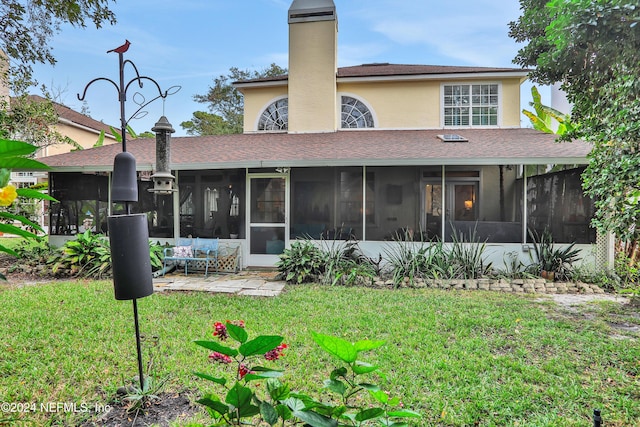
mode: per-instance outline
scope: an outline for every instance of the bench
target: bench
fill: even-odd
[[[180,238],[177,242],[176,246],[172,247],[168,247],[164,249],[163,276],[166,271],[167,264],[176,266],[176,267],[184,265],[185,275],[188,275],[188,268],[190,263],[203,263],[205,267],[205,278],[208,274],[209,265],[212,264],[217,271],[218,265],[219,239],[192,238],[184,239]]]

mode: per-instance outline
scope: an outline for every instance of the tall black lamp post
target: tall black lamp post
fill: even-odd
[[[140,389],[145,390],[144,382],[138,316],[137,299],[153,294],[153,283],[148,241],[148,226],[145,214],[131,214],[131,203],[138,201],[138,190],[135,157],[126,150],[126,131],[129,120],[143,117],[147,112],[142,110],[152,102],[160,98],[164,99],[169,95],[177,92],[180,88],[175,86],[163,92],[156,81],[148,77],[140,75],[135,65],[129,60],[124,60],[123,55],[129,48],[131,42],[127,41],[121,46],[106,53],[117,52],[119,57],[119,83],[104,77],[96,78],[87,84],[82,95],[78,94],[78,100],[84,100],[87,90],[94,82],[103,80],[114,85],[118,92],[122,142],[122,152],[115,156],[113,170],[111,188],[111,201],[125,204],[125,215],[110,215],[108,219],[108,230],[110,245],[115,296],[116,300],[132,300],[134,315]],[[158,95],[147,102],[139,93],[141,101],[136,103],[139,107],[134,114],[127,119],[124,111],[129,87],[136,82],[141,89],[145,81],[151,82],[158,91]],[[127,64],[131,65],[135,72],[135,77],[125,83],[124,69]]]

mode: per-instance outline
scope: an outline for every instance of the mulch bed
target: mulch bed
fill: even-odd
[[[203,409],[193,401],[191,393],[187,392],[177,393],[166,392],[153,399],[148,399],[141,411],[130,410],[130,403],[124,400],[119,402],[109,404],[110,410],[102,414],[94,414],[91,418],[80,425],[80,427],[146,427],[151,426],[168,427],[172,425],[182,425],[197,415],[203,413]]]

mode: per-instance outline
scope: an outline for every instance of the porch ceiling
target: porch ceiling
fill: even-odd
[[[536,164],[587,164],[586,156],[592,146],[582,141],[555,143],[556,136],[529,129],[467,129],[404,130],[349,130],[327,133],[290,134],[284,133],[263,133],[194,137],[174,137],[171,141],[171,169],[178,170],[278,167],[346,166],[463,165]],[[111,171],[114,157],[122,149],[119,144],[72,152],[40,159],[55,171]],[[139,139],[126,142],[128,149],[136,158],[138,170],[152,170],[155,162],[155,139]],[[443,142],[437,135],[457,133],[469,142]]]

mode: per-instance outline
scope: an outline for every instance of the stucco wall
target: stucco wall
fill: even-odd
[[[336,51],[337,36],[336,21],[321,21],[289,24],[289,132],[323,132],[336,130],[336,74],[337,66]]]

